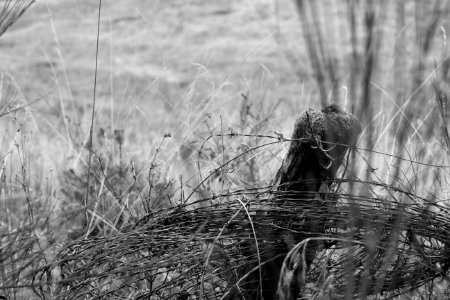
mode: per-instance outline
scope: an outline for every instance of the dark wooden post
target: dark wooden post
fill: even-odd
[[[308,201],[312,207],[320,207],[321,211],[332,212],[331,208],[335,203],[325,199],[318,192],[327,192],[329,188],[335,179],[337,171],[343,161],[348,148],[354,146],[361,131],[360,123],[353,115],[343,112],[338,105],[333,104],[320,111],[310,109],[299,116],[296,122],[289,150],[276,176],[276,183],[279,191],[286,195],[279,198],[284,202]],[[271,292],[263,295],[266,300],[275,298],[275,290],[277,290],[276,299],[296,299],[303,283],[302,276],[303,269],[308,271],[321,245],[318,241],[310,241],[306,246],[305,257],[293,262],[290,257],[282,257],[268,266],[272,270],[263,273],[267,274],[272,273],[263,281],[265,286],[270,285]],[[308,214],[306,211],[304,232],[325,233],[326,215],[316,214]],[[305,234],[297,243],[311,236]],[[298,213],[303,213],[301,208]],[[327,208],[323,211],[323,205]]]

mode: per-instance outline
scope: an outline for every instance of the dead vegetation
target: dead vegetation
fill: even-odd
[[[0,36],[21,16],[36,0],[4,0],[0,7]]]
[[[63,103],[60,108],[70,150],[76,153],[73,165],[57,172],[59,187],[46,187],[44,179],[39,185],[31,181],[32,147],[24,134],[28,113],[27,106],[9,106],[0,112],[10,121],[5,139],[10,147],[1,146],[0,199],[4,208],[0,231],[0,296],[9,298],[76,299],[225,299],[295,299],[299,297],[310,299],[398,298],[403,296],[442,299],[449,293],[448,272],[450,267],[448,190],[449,174],[448,96],[449,64],[446,32],[449,7],[448,1],[436,1],[432,4],[421,1],[348,1],[340,5],[326,0],[310,2],[297,0],[296,4],[310,69],[296,73],[301,81],[317,92],[303,97],[322,105],[322,111],[308,110],[298,117],[291,140],[269,127],[270,120],[276,117],[282,101],[260,104],[268,89],[249,90],[241,96],[237,122],[213,120],[208,111],[219,91],[227,85],[231,75],[216,89],[196,94],[200,79],[191,85],[185,102],[178,105],[170,99],[167,103],[176,122],[193,120],[191,140],[178,133],[165,133],[155,142],[157,146],[148,158],[126,157],[124,150],[133,137],[125,130],[113,128],[99,130],[93,142],[88,143],[78,125],[72,128]],[[273,34],[290,65],[300,67],[295,55],[284,42],[282,29]],[[170,166],[173,161],[183,163],[191,177],[170,177]],[[325,15],[333,15],[344,23],[341,37]],[[195,100],[197,115],[184,113]],[[331,99],[352,113],[348,115],[336,105],[329,106]],[[288,147],[284,161],[278,162],[283,148]],[[10,16],[19,17],[26,4]],[[55,199],[62,200],[62,209],[56,209]],[[88,152],[92,157],[92,164],[85,164]],[[10,19],[1,14],[4,24],[11,24]],[[232,4],[219,15],[230,13]],[[9,95],[2,84],[2,95]]]

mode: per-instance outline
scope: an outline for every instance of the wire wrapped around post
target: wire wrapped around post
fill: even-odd
[[[329,188],[336,178],[336,174],[344,159],[348,149],[354,146],[362,128],[356,117],[343,111],[338,105],[332,104],[320,111],[310,109],[299,116],[296,122],[292,139],[294,140],[291,144],[285,159],[276,176],[276,183],[279,191],[286,192],[290,195],[285,197],[282,201],[300,201],[308,199],[316,199],[310,204],[321,210],[332,212],[332,208],[336,202],[328,196]],[[321,246],[321,240],[311,240],[303,249],[304,257],[297,263],[292,263],[289,257],[281,257],[272,264],[269,278],[266,283],[273,285],[277,282],[277,297],[281,299],[296,299],[303,281],[302,273],[308,270]],[[325,233],[327,219],[313,214],[305,214],[305,232],[315,233],[320,232]],[[273,298],[273,294],[266,294],[263,299]],[[306,234],[303,240],[313,237]],[[272,287],[270,293],[276,288]]]
[[[332,104],[320,111],[310,109],[300,115],[296,121],[290,147],[275,178],[275,184],[278,196],[275,201],[281,206],[289,202],[295,208],[298,215],[303,215],[302,230],[303,234],[294,238],[287,233],[282,237],[285,242],[281,244],[283,248],[269,249],[273,254],[274,258],[261,266],[262,272],[262,295],[259,295],[261,288],[255,286],[251,287],[251,283],[255,284],[258,280],[256,271],[247,281],[248,283],[245,289],[251,292],[250,299],[275,299],[277,292],[280,299],[295,299],[299,293],[302,282],[300,274],[301,270],[308,270],[317,253],[321,246],[321,242],[315,240],[308,243],[307,251],[303,251],[305,255],[301,260],[307,265],[290,264],[289,260],[285,263],[288,267],[283,269],[284,274],[280,274],[286,255],[293,245],[309,238],[325,233],[326,227],[327,215],[336,202],[331,199],[335,196],[328,195],[329,189],[335,179],[337,171],[342,164],[348,149],[354,146],[361,129],[360,123],[353,115],[346,113],[336,104]],[[275,240],[281,238],[274,235],[274,231],[258,232],[261,237]],[[306,201],[308,209],[319,210],[328,212],[324,214],[310,214],[304,209]],[[286,298],[288,294],[293,296]]]

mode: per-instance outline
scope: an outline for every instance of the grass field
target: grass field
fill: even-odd
[[[88,248],[99,238],[132,242],[136,236],[128,232],[153,213],[182,203],[208,199],[193,206],[200,209],[230,200],[234,191],[265,187],[271,184],[289,145],[281,142],[290,136],[296,117],[308,108],[319,109],[331,102],[337,103],[360,120],[362,128],[354,158],[350,159],[351,171],[345,173],[346,182],[335,191],[342,196],[356,194],[366,199],[383,200],[382,208],[394,203],[410,203],[424,207],[448,207],[450,139],[448,133],[449,56],[447,41],[450,3],[410,1],[370,3],[351,1],[242,1],[173,0],[167,1],[103,1],[99,36],[97,36],[98,1],[86,0],[67,1],[41,0],[33,4],[0,38],[0,266],[0,294],[12,299],[81,297],[88,298],[105,298],[105,290],[114,291],[109,296],[134,298],[152,290],[153,285],[127,287],[126,293],[113,294],[124,287],[113,274],[107,283],[96,281],[76,295],[49,284],[41,289],[43,280],[61,280],[59,265],[38,279],[30,277],[33,271],[55,263],[76,245]],[[409,299],[445,299],[447,275],[443,274],[438,282],[431,280],[408,294]],[[93,142],[90,148],[89,139],[93,105],[97,37],[99,43]],[[169,277],[169,267],[157,267],[154,283],[160,287]],[[315,299],[332,299],[333,286],[323,283],[321,292],[312,293]],[[167,293],[156,293],[151,299],[176,297],[175,288]],[[270,136],[280,141],[266,147],[262,136]],[[89,267],[77,265],[92,254],[88,251],[75,264],[81,271]],[[399,190],[411,192],[410,198],[397,194]],[[97,271],[109,273],[101,265]],[[92,182],[87,190],[87,177]]]

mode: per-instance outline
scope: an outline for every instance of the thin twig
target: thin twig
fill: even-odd
[[[86,191],[84,202],[85,216],[85,225],[89,224],[88,209],[88,203],[90,184],[91,162],[92,157],[93,139],[94,120],[95,116],[96,93],[97,83],[98,59],[99,42],[100,28],[100,24],[101,10],[102,0],[99,0],[98,12],[97,29],[96,53],[95,60],[95,72],[94,81],[93,102],[92,109],[91,122],[89,134],[89,142],[88,146],[89,148],[88,169]],[[86,234],[89,232],[87,230]]]

